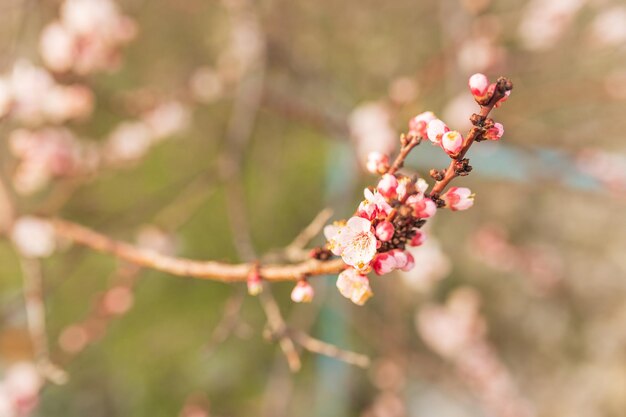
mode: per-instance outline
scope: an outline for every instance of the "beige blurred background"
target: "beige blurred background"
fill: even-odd
[[[368,149],[391,149],[412,116],[431,109],[455,129],[466,129],[475,106],[466,84],[470,74],[507,75],[515,85],[512,96],[492,117],[506,128],[501,142],[478,144],[468,153],[475,171],[455,183],[477,193],[473,209],[463,212],[440,211],[429,227],[429,242],[414,253],[418,266],[410,273],[372,279],[375,297],[362,308],[351,304],[336,294],[333,277],[313,279],[317,297],[310,306],[290,302],[288,283],[271,287],[289,327],[340,347],[368,355],[373,362],[367,370],[303,350],[301,371],[292,375],[277,343],[263,337],[266,317],[256,298],[244,296],[244,287],[184,279],[121,264],[110,257],[64,244],[40,263],[50,359],[69,375],[67,384],[44,383],[29,416],[260,416],[467,417],[492,416],[619,417],[626,408],[626,111],[626,6],[622,0],[401,0],[381,1],[119,0],[118,13],[129,18],[113,30],[119,40],[67,71],[50,68],[64,63],[57,41],[42,42],[42,34],[67,1],[0,0],[0,75],[11,82],[22,76],[23,104],[0,124],[1,170],[15,202],[15,215],[61,216],[115,237],[190,258],[236,261],[286,246],[324,207],[333,207],[336,219],[349,216],[359,202],[362,188],[375,180],[362,169]],[[23,268],[9,239],[0,242],[0,361],[4,374],[18,361],[32,362],[34,356],[23,295]],[[407,168],[422,175],[446,165],[446,158],[426,143],[412,153]],[[53,86],[80,85],[75,95],[52,96]],[[45,155],[28,159],[32,153],[16,151],[15,143],[30,144]],[[60,161],[54,169],[44,170],[41,164]],[[27,245],[37,240],[26,233]]]

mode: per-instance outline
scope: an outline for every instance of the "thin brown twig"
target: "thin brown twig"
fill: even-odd
[[[342,361],[352,365],[358,366],[362,368],[368,368],[371,362],[368,356],[339,348],[335,345],[327,343],[312,337],[304,332],[294,331],[290,331],[293,340],[307,350],[316,353]]]
[[[179,276],[184,276],[201,279],[208,279],[226,282],[246,282],[249,271],[253,264],[251,262],[236,264],[214,261],[200,261],[164,255],[152,250],[140,248],[134,245],[112,239],[102,234],[85,227],[69,221],[55,218],[53,222],[57,235],[100,252],[108,253],[118,258],[134,264]],[[345,269],[345,263],[340,259],[321,261],[313,259],[294,264],[261,265],[260,273],[265,281],[296,281],[303,276],[311,276],[336,274]]]
[[[387,172],[388,174],[393,174],[403,167],[405,159],[407,158],[412,149],[421,143],[422,138],[417,136],[412,136],[408,138],[408,142],[403,145],[400,152]]]
[[[214,328],[209,341],[207,344],[207,349],[210,353],[218,345],[224,342],[232,334],[240,320],[239,314],[245,298],[245,293],[242,288],[237,288],[235,293],[229,297],[224,306],[222,316],[217,324]]]
[[[15,216],[15,211],[12,202],[5,185],[4,181],[0,181],[0,233],[6,233],[10,228],[12,223]]]
[[[235,22],[243,22],[251,28],[256,28],[256,34],[259,40],[257,58],[247,69],[237,86],[233,109],[226,134],[226,148],[221,160],[219,173],[226,191],[229,222],[233,237],[233,242],[240,258],[254,263],[246,267],[246,277],[252,265],[257,269],[256,255],[250,231],[245,205],[245,196],[241,174],[241,164],[244,153],[251,138],[262,98],[265,81],[266,60],[265,37],[261,30],[253,4],[245,2],[240,4],[232,3],[226,5]],[[299,355],[292,340],[285,332],[286,324],[270,289],[266,287],[259,297],[261,306],[266,314],[268,325],[274,334],[278,335],[279,345],[288,362],[289,368],[293,371],[299,370],[301,366]],[[259,268],[263,278],[268,279],[267,272]]]
[[[450,182],[459,175],[457,169],[463,158],[474,142],[484,131],[480,128],[485,121],[491,111],[501,99],[505,97],[507,91],[512,90],[512,83],[501,76],[498,80],[493,94],[488,103],[482,105],[476,121],[472,118],[475,125],[470,131],[465,139],[462,147],[458,154],[451,156],[452,160],[445,173],[444,178],[436,182],[431,192],[431,196],[439,196]]]
[[[288,334],[288,329],[285,321],[281,313],[278,305],[273,295],[268,288],[265,288],[259,295],[260,301],[267,318],[268,329],[272,337],[276,337],[283,352],[291,371],[296,372],[300,370],[301,366],[301,361],[293,340]]]
[[[329,208],[325,208],[319,212],[309,225],[305,227],[283,251],[285,254],[288,260],[296,260],[301,259],[305,248],[319,233],[333,215],[333,210]]]

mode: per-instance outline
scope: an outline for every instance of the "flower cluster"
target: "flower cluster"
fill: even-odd
[[[120,60],[120,47],[127,43],[135,37],[136,31],[136,26],[133,20],[120,14],[116,4],[110,0],[65,0],[61,8],[59,20],[48,24],[43,30],[40,40],[40,52],[47,67],[56,72],[67,72],[72,71],[82,75],[104,70],[112,70],[118,67]]]
[[[373,294],[366,275],[372,271],[378,275],[384,275],[395,270],[410,271],[415,265],[413,257],[405,248],[409,246],[420,246],[424,241],[425,235],[420,229],[427,219],[436,214],[437,204],[425,194],[428,184],[422,179],[411,178],[397,174],[385,173],[374,190],[368,188],[364,190],[364,199],[360,204],[354,216],[344,222],[337,222],[324,228],[324,233],[328,242],[327,247],[331,253],[342,258],[348,268],[339,275],[337,286],[341,294],[360,306]]]
[[[0,118],[7,115],[16,120],[29,125],[38,125],[46,122],[55,123],[62,123],[72,120],[87,118],[93,111],[93,94],[90,89],[80,84],[64,85],[58,84],[47,70],[24,60],[18,60],[10,73],[0,77]]]
[[[18,159],[18,165],[13,174],[13,184],[17,192],[23,195],[29,195],[39,191],[49,184],[53,179],[89,174],[102,167],[114,167],[138,160],[146,154],[153,146],[183,130],[189,125],[190,113],[187,107],[177,101],[164,101],[152,109],[140,115],[140,120],[120,122],[100,145],[94,141],[81,140],[65,127],[48,127],[30,130],[23,128],[12,131],[9,136],[10,151]]]
[[[48,184],[52,179],[67,176],[86,171],[94,157],[97,157],[89,147],[83,146],[71,132],[64,128],[49,127],[37,130],[18,129],[12,132],[9,137],[10,152],[20,161],[13,175],[13,184],[17,192],[24,195],[31,194],[38,191]]]
[[[325,227],[324,234],[327,240],[327,255],[340,256],[347,268],[338,275],[337,286],[341,294],[356,304],[363,305],[372,295],[368,274],[384,275],[397,270],[408,272],[415,266],[415,260],[407,248],[423,245],[426,236],[421,228],[427,220],[435,215],[438,208],[448,208],[453,211],[466,210],[473,206],[474,196],[468,188],[451,186],[445,194],[441,192],[453,176],[468,174],[471,168],[463,156],[473,141],[501,139],[504,130],[503,126],[484,116],[472,115],[474,127],[466,139],[458,132],[452,130],[432,112],[423,112],[409,121],[409,132],[400,138],[402,149],[393,164],[388,154],[371,151],[366,164],[368,171],[381,176],[376,187],[364,189],[364,198],[351,218]],[[431,170],[431,175],[438,183],[428,192],[429,185],[424,178],[410,177],[397,172],[412,148],[420,143],[423,139],[427,139],[444,150],[453,161],[448,171]],[[501,79],[496,83],[490,83],[484,74],[474,74],[469,81],[469,86],[476,103],[489,110],[506,100],[510,91],[510,86],[503,88],[505,80]],[[312,289],[304,280],[299,282],[291,297],[295,301],[308,301],[312,296]],[[306,296],[301,296],[304,286],[308,286]]]
[[[372,272],[380,276],[396,271],[407,273],[415,267],[416,262],[411,250],[423,245],[427,237],[421,227],[441,208],[447,208],[453,211],[463,211],[473,206],[474,194],[466,187],[451,187],[446,191],[448,185],[455,177],[467,175],[472,169],[465,155],[472,144],[484,140],[499,140],[503,134],[503,126],[487,117],[491,110],[506,100],[512,88],[512,83],[503,77],[491,84],[484,74],[474,74],[469,81],[469,86],[475,101],[480,105],[480,112],[469,117],[473,126],[465,138],[457,131],[450,130],[446,124],[430,111],[419,114],[410,120],[407,133],[400,135],[401,150],[393,161],[386,152],[379,149],[370,151],[365,166],[370,173],[381,176],[375,187],[366,187],[363,192],[363,198],[352,217],[326,226],[323,231],[327,242],[324,247],[313,248],[310,253],[311,258],[326,262],[333,256],[340,257],[345,265],[335,261],[331,269],[340,272],[336,284],[342,295],[358,305],[363,305],[373,294],[368,276]],[[436,181],[431,187],[426,180],[416,175],[408,176],[399,172],[411,150],[426,139],[441,147],[452,160],[446,170],[431,169],[429,174]],[[314,296],[314,289],[306,278],[314,273],[309,272],[301,275],[291,294],[293,302],[310,302]],[[256,295],[262,291],[262,274],[258,264],[254,264],[247,276],[248,293]],[[368,121],[366,116],[378,114],[369,111],[359,114],[358,133],[367,136],[367,126],[371,127],[379,137],[383,137],[380,123]],[[441,260],[436,263],[445,268],[446,262]]]

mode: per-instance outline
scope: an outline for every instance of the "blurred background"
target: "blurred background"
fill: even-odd
[[[622,0],[393,0],[389,1],[183,0],[0,0],[0,201],[0,355],[0,416],[223,416],[479,417],[484,416],[624,416],[626,401],[626,6]],[[335,220],[351,216],[364,188],[376,180],[362,167],[369,150],[394,151],[410,117],[431,109],[454,129],[465,130],[476,107],[466,83],[474,72],[508,76],[516,86],[510,99],[491,115],[506,128],[502,141],[476,144],[468,153],[475,171],[454,183],[476,192],[475,207],[464,213],[441,211],[428,226],[429,240],[414,252],[417,265],[412,272],[371,279],[375,296],[362,308],[339,296],[332,276],[311,279],[317,294],[312,304],[295,304],[289,299],[292,283],[272,285],[261,299],[247,296],[245,286],[175,277],[125,264],[111,257],[46,237],[46,226],[34,216],[56,216],[83,224],[113,237],[179,256],[237,262],[278,253],[325,207],[333,208]],[[275,300],[300,352],[301,371],[292,373],[267,314]],[[405,169],[426,177],[430,168],[444,168],[449,158],[426,142],[412,153]],[[312,351],[309,337],[370,357],[366,369]],[[31,371],[35,362],[45,381]]]

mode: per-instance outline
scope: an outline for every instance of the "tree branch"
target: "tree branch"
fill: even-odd
[[[163,255],[151,250],[143,249],[125,242],[115,240],[90,229],[72,222],[60,219],[54,219],[53,222],[57,235],[97,251],[110,254],[118,258],[134,264],[179,276],[184,276],[201,279],[207,279],[226,282],[246,282],[248,274],[254,263],[233,264],[214,261],[200,261]],[[312,259],[300,263],[287,265],[280,264],[272,265],[262,265],[259,271],[265,281],[296,281],[304,276],[310,276],[336,274],[342,271],[345,267],[345,263],[340,259],[321,261]]]
[[[497,80],[496,87],[492,96],[488,103],[482,104],[479,114],[472,117],[472,121],[474,125],[465,139],[462,147],[458,154],[454,155],[442,179],[436,182],[431,192],[431,196],[438,197],[452,180],[458,176],[457,169],[463,158],[474,142],[484,131],[481,127],[489,115],[491,111],[501,99],[505,97],[507,91],[512,90],[512,83],[507,79],[502,77]]]

